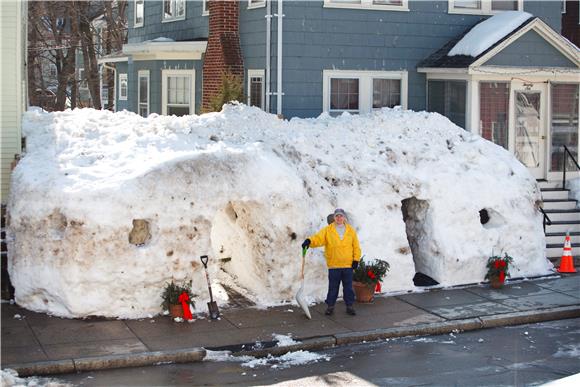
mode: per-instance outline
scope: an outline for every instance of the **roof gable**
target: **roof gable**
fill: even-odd
[[[504,57],[500,56],[497,63],[502,62],[507,65],[522,67],[521,61],[512,63],[507,56],[519,51],[526,50],[529,66],[540,67],[580,67],[580,50],[575,46],[548,26],[538,18],[533,18],[528,20],[476,57],[462,55],[448,56],[450,51],[471,29],[450,41],[440,49],[418,64],[417,68],[466,68],[478,66],[496,64],[491,59],[524,37],[523,41],[517,44],[512,51],[506,51]],[[557,57],[550,60],[545,57],[548,53]],[[548,63],[557,63],[559,66],[548,65]],[[526,35],[531,31],[536,34]]]

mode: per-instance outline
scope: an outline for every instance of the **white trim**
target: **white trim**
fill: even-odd
[[[126,73],[119,73],[119,86],[118,91],[119,89],[118,95],[118,99],[121,100],[126,101],[128,98],[128,74]],[[126,84],[125,91],[125,95],[122,94],[121,89],[122,91],[122,87],[123,77]]]
[[[150,71],[148,70],[139,70],[138,72],[137,83],[137,114],[141,115],[140,114],[140,104],[141,106],[140,97],[141,89],[140,84],[140,80],[143,76],[147,78],[147,115],[151,114],[150,109],[150,96],[151,92]]]
[[[142,0],[142,6],[143,12],[142,19],[141,23],[137,23],[136,18],[137,20],[137,1],[140,1],[138,0],[134,0],[133,5],[134,3],[133,12],[133,17],[134,15],[133,22],[133,28],[138,28],[143,27],[144,23],[144,19],[145,11],[144,13],[145,4],[145,0]]]
[[[396,5],[374,4],[372,0],[355,0],[351,3],[346,3],[338,2],[331,0],[324,0],[323,8],[328,8],[350,9],[365,10],[390,11],[409,11],[408,0],[402,0],[402,5]]]
[[[190,99],[189,108],[190,110],[189,115],[195,115],[195,69],[183,69],[179,70],[169,69],[161,69],[162,77],[162,115],[167,115],[167,106],[168,102],[167,89],[167,81],[169,77],[174,76],[179,76],[190,75]]]
[[[568,77],[566,76],[576,77],[580,76],[580,69],[550,67],[545,68],[531,67],[520,67],[498,66],[481,66],[469,68],[467,73],[470,75],[481,75],[504,76],[549,77]]]
[[[331,84],[330,80],[338,78],[359,79],[359,109],[355,112],[362,113],[368,113],[373,110],[372,106],[373,90],[372,79],[397,79],[401,81],[401,90],[400,95],[402,108],[407,110],[408,102],[408,71],[372,71],[350,70],[323,70],[323,112],[331,112],[330,107],[330,88]],[[331,111],[334,112],[342,112],[340,111]]]
[[[183,0],[162,0],[161,3],[162,8],[161,13],[162,18],[161,22],[164,23],[179,21],[185,20],[186,18],[186,5],[187,1]],[[166,18],[164,8],[165,10],[165,5],[166,1],[175,2],[176,6],[176,10],[177,8],[177,3],[182,1],[183,5],[183,15],[179,16],[175,16],[173,15],[169,17],[167,17]]]
[[[169,60],[181,60],[179,59],[201,60],[202,56],[205,52],[207,47],[207,41],[181,42],[162,42],[146,41],[144,42],[127,44],[123,45],[123,53],[131,56],[134,61],[145,60],[158,60],[162,59]]]
[[[110,63],[124,62],[128,62],[129,57],[127,56],[123,56],[119,57],[102,57],[97,60],[98,65],[99,64]]]
[[[490,59],[532,29],[536,32],[561,53],[579,67],[580,67],[580,52],[569,42],[553,30],[546,24],[536,17],[535,19],[522,28],[517,31],[507,39],[502,42],[478,59],[469,66],[471,68],[481,66]]]
[[[202,16],[209,16],[209,12],[208,1],[210,0],[202,0]],[[207,6],[207,10],[206,8]]]
[[[266,5],[267,0],[248,0],[248,4],[247,8],[249,9],[253,9],[264,8]]]
[[[247,69],[247,105],[249,106],[251,102],[251,78],[255,78],[259,77],[262,79],[261,96],[261,106],[258,106],[263,110],[265,110],[265,70],[261,69]]]
[[[492,0],[481,0],[481,8],[474,9],[466,8],[459,8],[455,7],[455,0],[448,0],[448,14],[456,14],[479,15],[492,15],[500,13],[506,11],[502,10],[492,10]],[[517,11],[524,11],[524,0],[517,0],[518,4]]]
[[[560,0],[561,2],[561,14],[565,14],[567,13],[566,6],[566,0]]]

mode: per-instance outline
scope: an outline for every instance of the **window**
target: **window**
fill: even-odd
[[[507,149],[509,144],[508,131],[509,103],[510,86],[508,82],[480,82],[479,86],[480,92],[480,130],[483,137]]]
[[[202,11],[202,16],[208,16],[209,14],[209,8],[208,1],[210,0],[203,0]]]
[[[373,71],[323,70],[323,110],[332,114],[336,114],[346,111],[353,113],[366,113],[385,107],[401,106],[407,109],[407,71]]]
[[[248,0],[248,8],[252,9],[255,8],[265,7],[266,3],[266,0]]]
[[[128,78],[126,73],[120,73],[119,76],[119,100],[127,100],[128,94]]]
[[[551,147],[550,151],[551,157],[551,171],[563,171],[564,150],[563,145],[566,145],[577,161],[578,158],[579,110],[578,112],[579,96],[579,84],[552,83],[551,88]],[[569,157],[568,160],[567,170],[574,170],[576,169]]]
[[[79,88],[82,89],[88,89],[88,85],[84,68],[79,68],[78,76]]]
[[[184,20],[185,18],[185,0],[163,0],[163,21],[167,21]]]
[[[142,27],[144,22],[144,0],[135,0],[134,5],[134,27]]]
[[[138,73],[138,114],[146,118],[149,114],[149,70],[139,70]]]
[[[255,106],[261,109],[265,109],[265,94],[264,90],[265,86],[264,81],[264,70],[248,70],[248,102],[247,102],[249,106]]]
[[[564,14],[566,13],[566,0],[561,0],[561,13]]]
[[[445,116],[454,123],[460,127],[465,128],[466,120],[466,81],[461,81],[428,80],[428,111],[440,113]]]
[[[506,11],[523,10],[523,0],[448,0],[448,7],[449,13],[470,14],[493,14],[499,12]]]
[[[376,109],[384,107],[388,107],[393,108],[393,107],[401,105],[401,80],[373,78],[373,109]]]
[[[194,114],[195,110],[195,70],[162,70],[162,114],[180,116]]]
[[[380,10],[403,11],[409,11],[408,0],[324,0],[324,7],[333,8],[367,9],[372,10]]]

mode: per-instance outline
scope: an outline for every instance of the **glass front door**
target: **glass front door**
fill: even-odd
[[[537,178],[545,178],[545,168],[546,140],[544,120],[543,93],[541,89],[530,84],[524,84],[525,89],[515,88],[513,96],[513,108],[514,147],[514,152],[519,161],[523,163],[532,173]]]

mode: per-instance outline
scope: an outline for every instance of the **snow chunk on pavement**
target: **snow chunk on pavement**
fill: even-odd
[[[34,377],[22,378],[18,377],[18,373],[12,369],[2,369],[0,372],[0,385],[4,387],[36,387],[40,386],[47,387],[71,387],[74,385],[52,378]]]
[[[264,366],[268,365],[272,368],[288,368],[292,366],[301,365],[317,362],[322,360],[329,361],[330,357],[327,355],[323,355],[307,351],[299,350],[301,351],[290,352],[278,357],[268,355],[268,357],[251,360],[242,364],[243,367],[254,368],[260,366]]]
[[[293,299],[300,285],[300,242],[326,224],[326,216],[337,207],[346,209],[350,223],[357,231],[365,257],[387,260],[392,268],[383,281],[382,292],[415,290],[412,279],[417,271],[427,275],[446,287],[483,281],[487,258],[494,252],[507,251],[514,259],[512,277],[529,277],[548,274],[552,266],[545,258],[545,242],[540,211],[541,195],[533,175],[506,150],[458,127],[442,115],[385,108],[367,115],[320,116],[314,119],[281,120],[252,106],[226,105],[223,112],[181,117],[150,115],[147,119],[126,111],[117,113],[87,109],[50,113],[32,109],[24,114],[23,131],[27,140],[27,152],[13,172],[9,202],[10,224],[8,228],[9,269],[17,303],[25,308],[64,317],[101,316],[123,318],[141,318],[160,313],[161,294],[166,281],[191,281],[197,312],[205,312],[209,294],[200,255],[209,254],[208,268],[214,289],[232,289],[261,308],[284,304]],[[308,252],[304,293],[307,303],[323,301],[327,292],[326,267],[321,248]],[[229,303],[227,291],[213,293],[219,305]],[[481,210],[486,210],[490,222],[482,224]]]
[[[477,57],[513,31],[533,16],[527,12],[519,11],[508,11],[497,14],[478,24],[474,27],[449,51],[448,56],[464,55],[468,56]]]
[[[281,347],[289,346],[294,345],[299,343],[299,342],[295,340],[290,336],[283,335],[279,334],[272,334],[274,341],[278,341],[277,342],[276,346]]]

